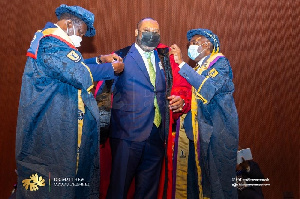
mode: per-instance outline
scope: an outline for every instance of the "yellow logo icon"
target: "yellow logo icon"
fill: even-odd
[[[81,58],[73,49],[72,51],[70,51],[67,55],[68,58],[75,62],[79,62]]]
[[[30,189],[30,191],[36,191],[40,188],[37,186],[45,186],[45,181],[41,176],[39,177],[36,172],[36,174],[32,174],[29,179],[25,179],[22,181],[23,185],[27,191],[28,189],[29,187]]]
[[[209,76],[212,77],[212,78],[217,76],[218,75],[218,71],[214,68],[210,71],[209,72]]]

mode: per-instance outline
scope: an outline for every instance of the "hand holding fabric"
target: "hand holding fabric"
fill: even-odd
[[[98,57],[98,61],[101,63],[111,63],[115,61],[123,62],[123,59],[119,56],[117,54],[113,53],[114,54],[102,55]]]
[[[183,61],[181,50],[176,44],[174,44],[170,47],[170,51],[169,54],[172,55],[172,54],[174,55],[174,59],[175,63],[179,64],[180,65]]]
[[[124,70],[124,64],[121,59],[121,61],[116,60],[118,61],[116,61],[112,62],[112,65],[115,73],[119,74],[120,73]]]
[[[172,110],[174,112],[179,112],[183,110],[184,101],[180,96],[172,95],[167,98],[170,100],[169,105],[170,110]]]

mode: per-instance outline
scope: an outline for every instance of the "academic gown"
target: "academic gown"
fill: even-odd
[[[98,73],[94,66],[94,77],[91,70],[84,62],[82,55],[74,46],[66,33],[52,23],[48,22],[43,30],[37,32],[34,37],[27,53],[28,57],[22,79],[22,84],[18,114],[16,138],[16,158],[18,178],[17,198],[99,198],[99,130],[99,112],[95,99],[90,91],[93,86],[93,81],[101,78],[102,73]]]
[[[198,73],[192,68],[185,63],[179,72],[196,90],[197,115],[196,118],[198,122],[198,135],[197,146],[199,147],[197,151],[201,170],[201,174],[200,179],[204,198],[221,199],[230,199],[237,198],[237,192],[236,188],[232,186],[232,179],[235,178],[235,172],[239,134],[238,127],[238,115],[233,96],[234,88],[232,70],[228,60],[223,56],[221,56],[211,62],[208,68],[201,68],[202,72]],[[184,122],[186,126],[191,126],[192,122],[190,116],[191,112],[189,112]],[[193,140],[193,135],[186,135]]]

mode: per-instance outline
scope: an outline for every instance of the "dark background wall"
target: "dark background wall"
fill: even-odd
[[[0,7],[0,107],[0,184],[1,188],[0,198],[7,198],[16,180],[14,155],[16,122],[22,74],[26,60],[25,54],[35,31],[42,28],[47,21],[57,22],[54,10],[61,4],[79,5],[88,9],[94,13],[96,17],[95,25],[97,30],[97,35],[93,38],[84,38],[83,45],[80,50],[86,58],[108,53],[134,43],[134,31],[139,20],[145,17],[153,17],[160,23],[162,43],[169,45],[176,43],[183,49],[184,55],[187,61],[186,44],[186,31],[192,28],[209,28],[219,36],[221,43],[221,50],[230,61],[234,74],[234,82],[236,87],[235,98],[239,114],[240,134],[240,144],[243,148],[250,147],[252,151],[254,158],[260,165],[265,177],[269,179],[270,186],[263,187],[265,198],[270,199],[277,199],[290,195],[299,198],[299,149],[300,131],[299,123],[300,113],[299,106],[300,80],[299,76],[300,50],[300,1],[286,0],[269,1],[253,0],[147,0],[88,0],[83,1],[67,0],[63,1],[59,0],[40,1],[36,0],[0,0]]]

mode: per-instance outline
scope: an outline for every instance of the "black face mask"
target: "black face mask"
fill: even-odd
[[[160,35],[158,33],[154,32],[142,32],[142,38],[140,40],[141,45],[143,45],[149,47],[157,47],[160,41]]]

